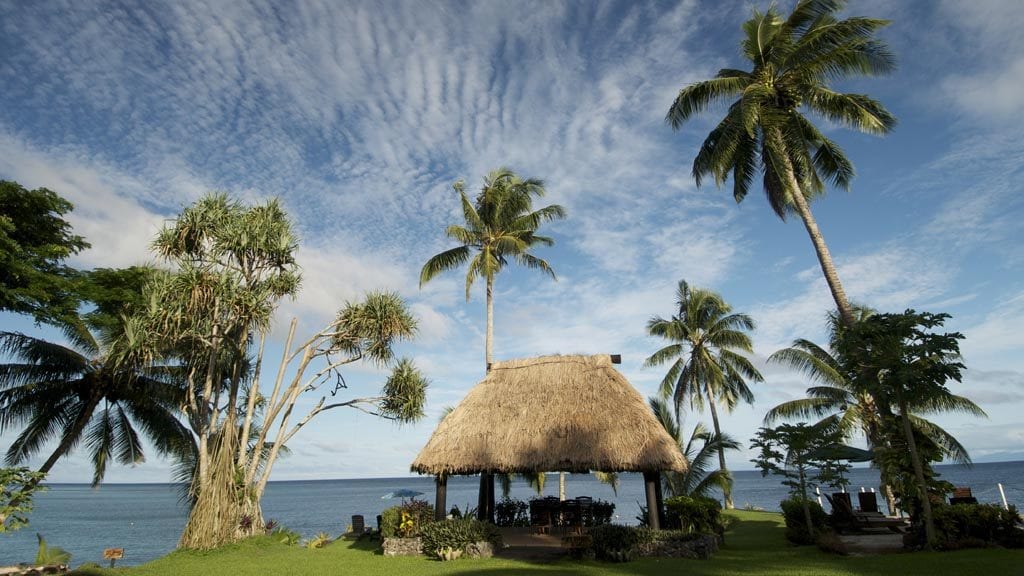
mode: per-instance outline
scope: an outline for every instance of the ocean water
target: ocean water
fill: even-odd
[[[102,551],[109,547],[124,547],[126,556],[118,565],[135,565],[152,560],[173,551],[186,519],[187,509],[179,502],[176,487],[166,484],[107,484],[95,490],[84,484],[55,484],[37,497],[29,526],[17,532],[0,535],[0,566],[34,560],[37,531],[50,543],[72,552],[72,565],[93,562],[103,564]],[[424,500],[433,501],[434,485],[431,477],[271,482],[263,501],[264,516],[308,537],[322,531],[336,536],[345,531],[355,513],[365,515],[367,525],[375,525],[376,514],[401,501],[381,498],[387,493],[403,489],[420,491]],[[978,463],[970,468],[946,465],[935,467],[942,477],[959,486],[970,486],[980,502],[1001,503],[997,483],[1003,483],[1008,502],[1024,507],[1024,462]],[[615,522],[635,525],[639,503],[645,501],[641,474],[622,474],[617,495],[609,486],[597,482],[591,475],[568,475],[567,497],[588,496],[616,503]],[[757,471],[735,471],[734,499],[736,506],[775,510],[787,491],[774,477],[763,478]],[[475,506],[479,480],[474,477],[458,477],[448,480],[448,506]],[[867,468],[851,470],[851,491],[879,486],[878,472]],[[513,482],[511,497],[525,500],[535,495],[524,482]],[[549,474],[544,494],[558,494],[558,474]]]

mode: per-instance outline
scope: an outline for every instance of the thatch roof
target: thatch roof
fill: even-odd
[[[490,372],[441,423],[411,466],[412,471],[429,474],[464,475],[486,472],[513,473],[543,471],[684,471],[686,464],[677,445],[656,419],[645,400],[613,366],[609,355],[594,356],[550,356],[494,363]]]

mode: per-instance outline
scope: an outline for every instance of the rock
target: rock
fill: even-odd
[[[384,538],[382,546],[384,556],[415,556],[422,555],[422,539],[418,538]]]

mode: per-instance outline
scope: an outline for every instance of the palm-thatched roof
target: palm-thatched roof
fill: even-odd
[[[591,471],[684,471],[686,463],[677,445],[658,422],[642,397],[614,367],[608,355],[592,356],[550,356],[494,363],[488,374],[439,425],[412,465],[412,471],[428,474],[465,475],[485,472],[516,473],[546,471],[586,472]]]

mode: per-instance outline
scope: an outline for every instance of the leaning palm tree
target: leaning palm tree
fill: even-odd
[[[50,442],[56,441],[57,445],[38,469],[44,473],[50,471],[58,461],[84,442],[90,454],[94,472],[92,482],[94,486],[102,481],[110,461],[128,465],[142,463],[145,459],[139,432],[146,436],[161,455],[182,456],[191,450],[193,442],[189,429],[177,418],[185,396],[180,371],[168,366],[147,366],[121,361],[116,349],[119,340],[103,340],[80,324],[64,327],[69,344],[63,345],[15,332],[0,332],[0,352],[14,360],[0,366],[0,433],[15,427],[24,427],[6,452],[6,462],[11,465],[21,464],[38,453]]]
[[[668,319],[654,317],[647,324],[648,335],[664,338],[673,342],[657,351],[644,361],[647,367],[660,365],[671,362],[671,366],[660,384],[660,396],[665,399],[673,398],[677,421],[684,401],[688,400],[693,408],[702,410],[706,401],[711,414],[715,435],[721,437],[722,433],[716,406],[721,402],[730,413],[741,400],[753,404],[753,395],[746,383],[748,379],[757,382],[763,381],[761,374],[741,352],[752,353],[752,343],[747,332],[754,329],[755,323],[747,314],[732,313],[732,308],[715,292],[690,286],[684,279],[677,286],[677,313]],[[724,446],[718,446],[720,471],[727,474]],[[723,490],[727,509],[733,507],[731,489]]]
[[[725,116],[709,134],[693,162],[693,175],[699,187],[705,177],[712,176],[720,186],[732,175],[734,200],[742,202],[759,172],[763,177],[763,186],[773,210],[782,220],[795,211],[804,223],[844,324],[853,322],[853,313],[825,242],[810,209],[809,201],[825,193],[826,182],[847,190],[854,175],[853,166],[840,147],[821,132],[805,114],[874,135],[888,134],[896,120],[880,103],[865,95],[832,91],[830,82],[854,77],[886,74],[895,68],[894,59],[885,44],[874,36],[888,21],[858,17],[839,20],[835,14],[846,6],[845,0],[800,0],[787,18],[779,14],[773,5],[764,13],[756,11],[743,27],[742,53],[749,62],[751,70],[721,69],[714,79],[693,83],[680,90],[665,119],[674,130],[715,103],[732,100]]]
[[[707,497],[714,488],[724,491],[731,489],[732,477],[721,470],[711,470],[712,461],[719,450],[737,450],[742,447],[739,442],[727,435],[712,434],[702,423],[698,423],[693,429],[688,439],[684,439],[682,429],[669,406],[662,398],[652,397],[648,400],[652,410],[662,426],[677,443],[688,465],[685,472],[668,472],[663,474],[663,484],[666,492],[672,496]]]
[[[442,272],[455,269],[468,262],[465,285],[467,302],[473,282],[480,277],[486,281],[486,330],[485,355],[487,369],[492,364],[493,330],[493,294],[495,277],[512,259],[521,265],[539,270],[555,278],[555,273],[547,262],[531,254],[530,249],[538,245],[552,246],[554,242],[551,238],[539,235],[537,231],[542,223],[565,217],[565,210],[559,205],[552,205],[536,210],[532,208],[533,197],[543,197],[545,191],[542,181],[535,179],[524,180],[507,168],[500,168],[488,174],[480,192],[473,202],[466,194],[463,182],[455,182],[454,189],[459,193],[465,225],[449,225],[445,234],[461,245],[431,257],[420,271],[420,287]]]

